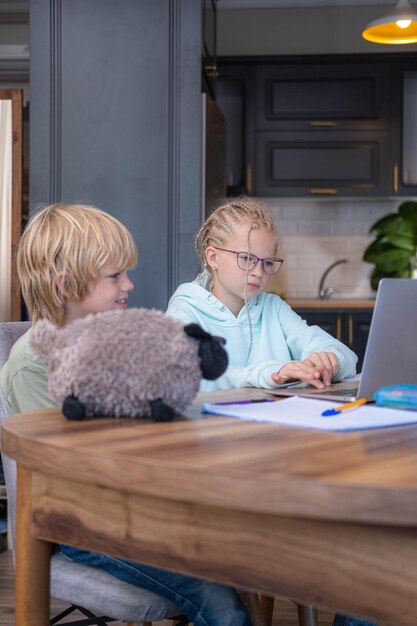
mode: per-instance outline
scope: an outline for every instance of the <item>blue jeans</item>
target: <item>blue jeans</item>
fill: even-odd
[[[253,626],[248,612],[233,588],[168,571],[107,555],[87,551],[67,546],[61,546],[61,553],[71,560],[102,569],[116,577],[126,582],[156,593],[174,602],[188,617],[197,626]]]
[[[333,622],[333,626],[376,626],[375,623],[369,622],[365,620],[358,618],[336,614]]]

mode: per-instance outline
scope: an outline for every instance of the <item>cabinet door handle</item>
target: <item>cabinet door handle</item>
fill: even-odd
[[[246,191],[248,195],[251,195],[252,193],[252,166],[250,165],[248,165],[246,169]]]
[[[309,188],[308,191],[311,194],[319,194],[332,195],[336,195],[340,192],[336,189],[332,188]]]
[[[313,127],[334,127],[338,125],[338,123],[334,121],[326,121],[328,120],[319,121],[313,120],[315,121],[310,121],[308,122],[308,126]]]
[[[341,330],[342,322],[341,315],[339,314],[337,315],[336,326],[336,337],[340,342],[342,338]]]
[[[348,340],[349,346],[353,346],[353,318],[352,314],[349,314],[348,321]]]
[[[399,193],[398,192],[399,171],[399,170],[397,162],[393,168],[393,189],[395,194]]]

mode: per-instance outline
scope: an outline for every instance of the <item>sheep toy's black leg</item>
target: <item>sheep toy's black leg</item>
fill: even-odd
[[[70,420],[84,420],[86,416],[85,411],[85,406],[80,402],[78,398],[73,395],[69,395],[65,400],[63,404],[62,411],[65,417]]]
[[[162,422],[166,422],[171,421],[174,417],[175,413],[173,409],[162,401],[161,399],[156,399],[149,402],[150,406],[151,416],[155,421]]]

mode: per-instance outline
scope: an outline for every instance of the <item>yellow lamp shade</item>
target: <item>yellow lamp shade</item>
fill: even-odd
[[[392,12],[386,16],[376,19],[369,24],[362,33],[362,37],[371,42],[382,44],[408,44],[417,43],[417,14],[406,0],[400,0]]]

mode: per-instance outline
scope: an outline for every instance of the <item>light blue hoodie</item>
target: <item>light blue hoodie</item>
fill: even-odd
[[[333,352],[338,360],[340,366],[332,381],[354,376],[357,357],[350,349],[317,326],[310,326],[285,302],[275,295],[263,292],[248,304],[252,326],[252,345],[250,349],[250,328],[246,308],[242,308],[237,318],[220,300],[196,282],[181,284],[171,297],[166,314],[176,318],[184,323],[196,322],[206,331],[226,339],[226,348],[229,358],[229,365],[224,375],[215,381],[202,381],[201,391],[246,387],[277,388],[270,376],[291,360],[300,361],[305,359],[313,352],[324,351]]]

